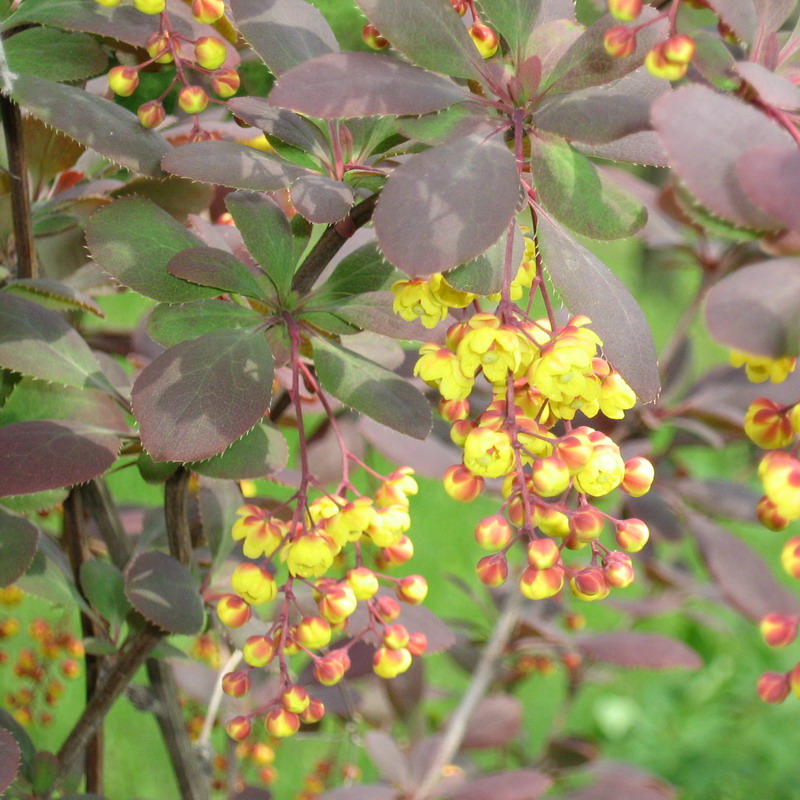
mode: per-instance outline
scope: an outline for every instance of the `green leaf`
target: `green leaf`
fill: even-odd
[[[188,468],[210,478],[239,480],[243,479],[264,477],[279,471],[285,467],[288,459],[288,446],[284,437],[274,426],[267,423],[260,423],[220,454],[204,461],[194,462]]]
[[[179,252],[168,262],[167,269],[169,273],[183,280],[202,286],[212,287],[223,291],[255,298],[262,298],[265,293],[256,278],[240,260],[227,251],[211,247],[195,247]]]
[[[199,594],[197,582],[189,570],[171,556],[157,551],[150,551],[142,554],[132,560],[125,571],[125,594],[135,609],[151,622],[166,631],[179,634],[192,635],[199,633],[203,626],[205,617],[203,602]]]
[[[157,485],[165,483],[167,479],[173,475],[180,465],[180,462],[157,462],[152,459],[148,453],[142,452],[138,458],[136,464],[140,474],[145,482],[152,485]]]
[[[87,245],[95,262],[116,280],[142,294],[163,302],[184,302],[213,297],[220,292],[212,288],[195,285],[170,275],[166,268],[173,256],[185,249],[201,246],[202,242],[167,213],[150,201],[137,198],[126,198],[98,211],[89,221],[86,228]]]
[[[360,332],[360,327],[353,325],[337,314],[323,310],[306,310],[299,314],[297,318],[320,330],[330,333],[340,335],[350,335]]]
[[[230,194],[226,198],[226,205],[234,220],[249,253],[262,267],[273,284],[279,297],[284,299],[290,291],[295,265],[291,227],[284,213],[275,201],[259,192],[245,191],[241,190]]]
[[[132,607],[124,592],[124,579],[120,570],[112,564],[98,559],[85,561],[80,567],[79,580],[85,596],[88,601],[102,617],[110,623],[113,628],[118,632]]]
[[[182,224],[186,224],[190,214],[202,214],[209,206],[214,198],[214,187],[169,174],[169,176],[156,178],[142,176],[129,181],[109,194],[114,199],[133,196],[150,200],[167,212]]]
[[[137,378],[132,391],[132,406],[140,427],[142,443],[154,460],[186,462],[204,460],[223,451],[252,428],[261,418],[269,405],[273,379],[273,360],[263,334],[231,330],[218,330],[170,348],[149,364]]]
[[[94,76],[104,71],[108,62],[107,54],[92,37],[83,33],[71,32],[45,27],[37,27],[21,31],[5,41],[5,52],[9,67],[12,71],[36,76],[40,78],[55,81],[78,81]]]
[[[11,281],[3,287],[3,291],[17,294],[54,310],[73,310],[78,309],[89,312],[102,319],[105,315],[101,307],[87,295],[57,281],[45,278],[32,278],[30,279],[20,279]]]
[[[0,498],[0,505],[13,512],[23,514],[29,514],[49,510],[64,501],[68,494],[68,489],[57,489],[21,495],[11,496]]]
[[[431,430],[432,420],[430,407],[425,397],[405,380],[375,363],[326,339],[318,338],[313,339],[313,345],[317,374],[324,389],[342,402],[390,428],[418,439],[425,439]]]
[[[633,195],[602,173],[585,157],[563,140],[538,135],[531,137],[531,170],[540,202],[559,220],[575,232],[593,239],[607,240],[630,236],[643,226],[647,218],[646,210]]]
[[[540,9],[540,0],[479,0],[479,5],[488,18],[490,22],[505,38],[515,58],[519,63],[524,48],[533,30],[535,21]]]
[[[41,549],[35,555],[31,564],[25,574],[17,580],[17,585],[24,591],[58,606],[63,608],[86,607],[85,603],[64,571],[54,560],[46,556]]]
[[[446,282],[455,289],[484,296],[501,291],[503,283],[505,259],[508,240],[507,235],[502,237],[484,253],[471,261],[445,273]],[[524,239],[516,224],[514,228],[511,259],[512,275],[515,275],[524,254]]]
[[[424,342],[430,338],[430,332],[417,321],[408,322],[393,312],[393,295],[388,290],[358,294],[345,302],[337,309],[337,315],[359,328],[399,339]]]
[[[435,113],[431,113],[419,116],[399,117],[395,124],[396,128],[404,137],[432,145],[440,144],[471,133],[479,127],[488,127],[488,121],[485,113],[481,107],[472,103],[460,103]]]
[[[196,338],[202,335],[216,330],[231,329],[254,328],[265,320],[261,313],[225,300],[210,299],[186,303],[157,305],[150,314],[147,321],[147,331],[153,339],[166,347],[170,347],[183,341]]]
[[[13,584],[29,567],[37,550],[39,531],[37,527],[27,520],[7,513],[0,508],[0,588]]]
[[[30,75],[19,74],[9,85],[2,85],[3,91],[7,93],[23,108],[44,122],[65,133],[109,159],[138,173],[156,176],[163,174],[159,162],[171,149],[163,137],[151,130],[143,129],[135,115],[114,103],[75,87],[46,80]]]
[[[378,247],[376,242],[369,242],[343,258],[325,283],[314,292],[313,307],[317,308],[336,306],[349,297],[366,292],[387,289],[396,281],[406,277],[385,260]]]
[[[212,575],[233,549],[234,543],[231,533],[233,525],[237,518],[236,512],[245,502],[241,492],[236,484],[228,480],[220,480],[204,477],[200,481],[200,487],[198,500],[204,535],[212,553],[212,564],[210,570]]]
[[[0,292],[0,366],[40,379],[79,388],[93,387],[105,390],[109,388],[109,383],[103,374],[99,363],[81,336],[56,313],[37,304],[5,292]]]

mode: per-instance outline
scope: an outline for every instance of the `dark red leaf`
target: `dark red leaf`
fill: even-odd
[[[752,522],[757,521],[755,510],[759,495],[747,486],[737,482],[718,480],[680,479],[671,484],[681,497],[707,514],[713,516],[720,515],[743,521]]]
[[[522,728],[523,711],[519,699],[507,694],[493,694],[484,698],[471,715],[461,747],[465,749],[490,749],[501,748],[519,736]]]
[[[654,127],[671,160],[676,173],[700,203],[716,214],[745,227],[767,229],[778,227],[777,221],[749,199],[738,182],[735,172],[737,162],[754,144],[781,147],[792,147],[792,141],[788,134],[753,107],[704,86],[695,85],[683,87],[662,97],[653,104],[652,117]]]
[[[273,377],[272,357],[262,333],[220,329],[169,349],[148,365],[135,382],[132,393],[133,410],[140,427],[143,444],[155,461],[199,461],[221,452],[252,428],[261,418],[269,404]]]
[[[234,545],[230,532],[236,519],[236,510],[245,502],[238,485],[228,480],[220,480],[204,477],[200,480],[200,488],[198,501],[204,536],[210,547],[213,559],[211,572],[221,564]]]
[[[323,155],[327,152],[327,146],[320,132],[296,114],[286,109],[273,106],[266,98],[244,96],[231,98],[228,102],[228,107],[235,116],[247,123],[293,146],[318,156]]]
[[[305,62],[281,76],[269,96],[270,103],[299,113],[321,118],[341,118],[380,115],[423,114],[439,110],[470,98],[470,94],[451,81],[396,59],[379,54],[352,52],[348,53],[331,53]]]
[[[706,320],[712,336],[728,347],[759,355],[775,357],[800,355],[800,258],[787,257],[753,264],[736,271],[715,285],[707,296],[705,311]]]
[[[598,776],[595,782],[588,786],[581,788],[562,796],[559,800],[673,800],[678,795],[674,788],[652,775],[629,765],[620,763],[603,762],[589,772]]]
[[[187,568],[167,554],[156,551],[144,552],[132,560],[125,571],[125,594],[137,611],[154,624],[168,632],[189,635],[196,634],[202,629],[205,617],[203,603],[198,591],[198,583]]]
[[[278,472],[285,466],[288,458],[287,444],[282,434],[274,427],[265,423],[260,423],[231,445],[222,453],[204,461],[193,462],[190,467],[193,471],[214,478],[240,480],[246,478],[261,478]]]
[[[659,138],[651,131],[643,131],[625,136],[620,139],[605,144],[591,145],[576,143],[579,150],[585,154],[601,158],[617,161],[666,167],[671,165],[670,160]]]
[[[483,61],[460,19],[452,13],[452,8],[446,0],[404,0],[401,5],[394,0],[357,0],[358,4],[369,19],[391,43],[399,51],[420,67],[446,75],[463,78],[480,79],[484,68]]]
[[[317,57],[326,52],[337,52],[339,48],[332,30],[319,10],[303,0],[231,0],[231,6],[237,29],[275,75],[279,75],[304,61]]]
[[[21,759],[21,752],[16,740],[9,731],[0,726],[0,794],[2,794],[11,784],[15,779],[20,767]]]
[[[775,73],[758,63],[746,61],[740,61],[735,63],[735,71],[754,88],[764,102],[777,108],[792,111],[800,108],[800,88],[787,79]]]
[[[732,29],[742,41],[748,44],[752,44],[756,32],[757,24],[756,10],[754,6],[753,0],[708,0],[709,7],[719,15],[720,19]]]
[[[498,137],[467,136],[416,155],[396,169],[389,178],[378,202],[374,218],[379,243],[389,261],[410,275],[423,275],[448,269],[476,258],[500,238],[512,218],[520,198],[520,185],[513,155]]]
[[[603,350],[610,363],[618,370],[643,402],[650,402],[658,396],[660,388],[655,349],[650,329],[638,304],[619,280],[597,257],[541,214],[538,221],[537,238],[545,266],[554,286],[571,313],[587,315],[592,322],[591,326],[603,340]]]
[[[702,665],[702,660],[695,651],[679,640],[656,634],[625,631],[575,637],[574,644],[585,657],[622,667],[660,670],[665,669],[699,669]]]
[[[37,527],[27,520],[8,513],[0,508],[0,588],[13,584],[29,568],[37,549],[39,531]]]
[[[800,599],[779,584],[764,560],[742,541],[700,514],[688,512],[687,519],[690,529],[697,539],[698,547],[708,569],[728,603],[746,617],[758,621],[769,612],[777,612],[794,615],[800,614]]]
[[[171,151],[161,162],[166,171],[192,179],[234,188],[269,191],[285,188],[298,178],[310,174],[308,170],[286,162],[276,157],[247,146],[225,141],[208,141],[185,144]]]
[[[381,731],[373,730],[366,733],[365,744],[368,755],[377,768],[382,778],[403,789],[409,789],[410,775],[406,758],[397,746],[394,739],[388,734]]]
[[[447,791],[444,796],[453,800],[508,800],[537,800],[553,783],[552,779],[543,773],[532,769],[521,769],[511,771],[492,773],[468,780]]]
[[[382,784],[359,784],[330,790],[318,796],[317,800],[396,800],[398,793],[393,787]]]
[[[118,436],[83,423],[64,421],[40,420],[13,424],[0,428],[0,496],[26,494],[69,486],[87,481],[105,472],[116,460],[119,444]]]
[[[482,10],[488,17],[489,21],[507,41],[516,62],[521,61],[531,34],[537,21],[541,23],[541,10],[539,0],[480,0],[479,4]]]
[[[316,223],[333,223],[345,218],[353,203],[353,189],[343,182],[334,180],[322,175],[309,175],[298,179],[292,186],[290,192],[292,203],[298,213],[310,221]]]
[[[800,231],[800,209],[796,201],[800,187],[800,154],[795,146],[773,146],[756,147],[744,153],[737,162],[735,171],[737,177],[748,197],[765,211],[794,232]]]
[[[234,256],[226,251],[210,247],[196,247],[184,250],[172,257],[167,265],[167,272],[179,278],[203,286],[214,287],[224,291],[256,298],[263,298],[264,292],[246,266]]]
[[[393,294],[389,291],[374,291],[356,295],[341,304],[336,313],[347,321],[361,328],[396,338],[422,342],[437,341],[437,334],[425,328],[417,321],[405,321],[393,312]],[[443,340],[441,335],[438,339]]]

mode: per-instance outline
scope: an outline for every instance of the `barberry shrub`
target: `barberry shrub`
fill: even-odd
[[[754,521],[781,532],[800,519],[800,385],[794,375],[800,306],[797,34],[784,30],[795,3],[610,0],[606,14],[554,0],[343,0],[338,8],[295,0],[17,0],[0,8],[0,99],[8,168],[2,175],[0,246],[0,597],[0,668],[14,672],[0,719],[0,786],[28,799],[82,787],[95,798],[103,793],[102,732],[105,715],[122,694],[156,714],[182,798],[261,797],[281,772],[282,740],[363,740],[372,768],[365,784],[351,754],[320,757],[291,796],[306,798],[536,797],[581,771],[594,781],[571,798],[671,796],[672,787],[552,728],[544,756],[519,748],[522,710],[513,690],[531,674],[564,673],[572,700],[603,664],[654,669],[700,669],[703,659],[689,643],[630,625],[706,597],[758,624],[768,646],[792,648],[800,603],[730,525]],[[455,581],[491,624],[444,621],[424,605],[430,587],[445,594],[447,552],[470,552],[476,575]],[[425,655],[445,651],[472,676],[449,718],[426,713]],[[655,272],[669,303],[645,305],[663,340],[656,346],[640,302],[597,254],[635,236],[642,298]],[[776,661],[751,689],[770,704],[800,693],[800,667]],[[690,454],[751,440],[737,476],[697,472]],[[714,339],[730,350],[731,367],[695,366],[690,332],[701,312]],[[39,617],[23,628],[15,607],[35,596],[80,612],[80,631]],[[66,679],[86,681],[78,721],[55,719]],[[629,618],[617,630],[589,633],[582,628],[604,600]],[[481,509],[455,542],[436,541],[457,503]],[[432,478],[445,488],[434,521],[414,512]],[[788,536],[779,560],[790,577],[800,579],[800,536]],[[37,728],[55,723],[64,731],[56,755],[37,750]],[[504,770],[483,775],[472,748],[502,749]],[[143,664],[150,687],[131,685]],[[695,283],[678,291],[678,268]]]

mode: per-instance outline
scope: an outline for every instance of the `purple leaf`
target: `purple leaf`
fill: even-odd
[[[700,514],[688,512],[687,521],[691,532],[695,535],[702,558],[727,602],[747,618],[758,621],[770,611],[794,615],[800,614],[800,600],[777,582],[764,560],[742,541]]]
[[[353,189],[343,182],[334,180],[322,175],[309,175],[298,179],[291,187],[290,194],[292,203],[299,214],[314,223],[334,223],[344,218],[348,213],[353,203]]]
[[[795,233],[800,231],[800,207],[796,201],[800,190],[800,153],[795,146],[764,146],[748,150],[738,160],[735,171],[741,185],[748,197],[769,214]]]
[[[800,88],[785,78],[776,74],[759,63],[740,61],[735,64],[735,71],[749,84],[754,88],[764,102],[777,108],[792,111],[800,108]]]
[[[119,444],[118,438],[115,434],[97,429],[87,424],[69,421],[38,420],[16,423],[0,428],[0,496],[27,494],[79,484],[105,472],[116,460]]]
[[[727,347],[774,358],[800,354],[800,258],[786,257],[753,264],[736,271],[715,285],[707,296],[705,312],[706,321],[712,336]]]
[[[562,57],[584,32],[585,28],[574,20],[574,9],[570,18],[557,16],[543,24],[537,25],[528,41],[526,48],[526,54],[528,58],[537,57],[540,63],[540,82],[548,77]]]
[[[492,773],[469,779],[464,782],[445,792],[444,796],[453,800],[509,800],[537,800],[553,783],[553,779],[538,770],[528,769],[520,769],[511,771]]]
[[[133,410],[140,427],[143,445],[155,461],[201,461],[221,452],[251,429],[261,418],[269,404],[273,377],[272,358],[263,334],[221,329],[170,348],[147,366],[135,382],[132,393]]]
[[[702,665],[702,660],[694,650],[679,640],[656,634],[625,631],[575,637],[574,643],[582,655],[594,660],[628,668],[657,669],[699,669]]]
[[[390,786],[383,784],[361,784],[350,786],[337,788],[325,792],[318,796],[317,800],[396,800],[399,796],[397,790]]]
[[[416,155],[396,169],[389,178],[378,202],[374,218],[379,243],[389,261],[410,275],[423,275],[452,268],[477,257],[498,240],[507,227],[519,202],[520,188],[514,157],[498,137],[467,136]]]
[[[285,188],[298,178],[307,175],[309,171],[247,146],[225,141],[208,141],[185,144],[171,151],[161,162],[166,171],[192,179],[239,189],[249,189],[261,191],[271,191]]]
[[[584,156],[562,139],[531,135],[531,168],[537,193],[542,204],[559,220],[577,233],[594,239],[607,240],[630,236],[643,226],[647,217],[645,209],[634,196],[617,184],[606,173],[602,173]]]
[[[172,257],[185,249],[198,247],[201,242],[165,211],[149,200],[134,197],[120,200],[93,215],[86,227],[87,244],[95,263],[118,282],[142,294],[164,302],[183,302],[212,297],[219,293],[211,289],[190,284],[169,274],[166,267]]]
[[[360,294],[345,302],[335,312],[345,320],[361,328],[396,338],[414,341],[436,341],[436,335],[416,321],[411,322],[403,320],[393,312],[393,296],[390,291],[376,291]]]
[[[125,594],[135,609],[151,622],[169,633],[191,635],[201,632],[205,616],[203,602],[199,594],[197,581],[188,569],[169,555],[156,551],[149,551],[141,554],[131,561],[125,571]]]
[[[27,520],[8,513],[0,508],[0,587],[10,586],[29,568],[37,549],[39,531],[37,527]]]
[[[485,252],[474,259],[447,272],[446,279],[448,284],[457,290],[483,295],[487,295],[502,291],[508,236],[503,236]],[[514,224],[512,233],[513,239],[512,246],[511,263],[515,265],[521,263],[524,253],[524,239],[518,227]]]
[[[631,134],[607,144],[593,145],[577,144],[577,149],[587,155],[611,160],[638,164],[669,167],[670,161],[665,150],[656,134],[650,130]]]
[[[797,5],[797,0],[753,0],[758,21],[757,43],[762,45],[774,33],[778,31]]]
[[[593,783],[562,796],[559,800],[673,800],[678,795],[674,788],[652,775],[629,765],[620,763],[606,762],[598,765],[589,772],[597,775],[597,780]]]
[[[280,75],[298,64],[328,52],[337,52],[339,48],[332,30],[319,10],[303,0],[231,0],[231,6],[237,29],[275,75]]]
[[[465,749],[489,749],[502,748],[521,734],[523,711],[519,699],[507,694],[492,694],[484,698],[471,715],[461,747]]]
[[[397,131],[408,138],[417,140],[426,144],[437,145],[449,142],[472,134],[489,135],[494,127],[490,119],[486,115],[484,109],[476,103],[468,102],[458,104],[438,112],[424,115],[399,118],[395,124]]]
[[[141,174],[161,176],[160,160],[171,148],[159,133],[142,128],[135,115],[121,106],[73,86],[52,82],[30,75],[19,74],[15,77],[11,86],[6,88],[10,96],[21,106],[43,122],[59,130],[115,162]]]
[[[241,480],[247,478],[260,478],[277,472],[284,468],[288,459],[288,450],[286,441],[282,434],[274,427],[262,422],[232,444],[226,451],[207,460],[192,463],[190,469],[208,477],[223,479]]]
[[[19,770],[21,761],[21,752],[16,740],[9,731],[0,726],[0,795],[13,783]]]
[[[753,0],[708,0],[709,7],[717,13],[722,21],[731,28],[740,39],[747,44],[752,44],[756,33],[757,23],[756,11]]]
[[[460,78],[480,79],[484,68],[483,61],[460,19],[453,13],[449,0],[403,0],[402,4],[394,0],[356,0],[358,4],[369,19],[390,42],[392,46],[419,66],[432,71]]]
[[[745,485],[733,481],[713,480],[697,480],[693,478],[672,481],[671,485],[687,503],[695,506],[708,515],[719,515],[746,522],[757,522],[755,510],[760,495]]]
[[[106,390],[109,385],[96,358],[80,335],[58,314],[45,308],[38,304],[5,292],[0,292],[0,366],[39,379],[75,387],[96,387]]]
[[[666,19],[649,25],[637,34],[637,46],[634,53],[624,58],[614,58],[607,54],[603,46],[603,37],[609,29],[619,25],[619,21],[609,15],[605,15],[584,32],[564,54],[543,83],[543,88],[549,88],[550,92],[568,92],[613,82],[638,68],[651,48],[665,38],[667,31]],[[639,23],[651,23],[660,13],[646,4],[639,18]]]
[[[281,76],[270,94],[269,103],[307,115],[322,118],[341,118],[380,115],[422,114],[437,111],[470,98],[468,92],[451,81],[391,57],[370,53],[351,52],[327,54],[303,63]]]
[[[194,247],[180,252],[171,258],[167,265],[167,271],[176,277],[192,283],[250,297],[259,298],[263,297],[264,293],[255,278],[241,261],[226,251],[210,247]]]
[[[755,143],[780,147],[792,146],[791,137],[753,107],[703,86],[694,85],[681,88],[657,100],[653,107],[652,118],[655,129],[670,158],[679,177],[700,203],[716,214],[745,227],[767,229],[778,227],[776,220],[751,201],[740,186],[735,173],[736,163]]]
[[[410,789],[410,776],[406,758],[398,748],[393,738],[387,733],[373,730],[366,733],[365,740],[365,747],[370,758],[377,768],[382,778],[402,789]]]
[[[619,279],[598,259],[578,242],[551,223],[544,215],[540,215],[537,228],[537,239],[547,271],[555,288],[572,314],[584,314],[592,320],[591,326],[603,340],[603,351],[608,360],[622,375],[642,402],[649,402],[657,398],[660,388],[655,349],[650,330],[639,306]]]
[[[235,544],[230,532],[236,519],[236,510],[245,502],[238,485],[228,480],[220,480],[203,477],[200,481],[198,504],[203,528],[203,534],[210,547],[213,558],[211,573],[222,563]]]
[[[296,114],[286,109],[273,106],[268,99],[258,97],[245,96],[231,98],[228,102],[228,107],[235,116],[247,123],[293,146],[318,156],[324,156],[327,151],[327,146],[319,131]]]
[[[348,406],[389,427],[419,439],[427,438],[432,422],[430,407],[423,395],[407,381],[373,362],[326,339],[317,336],[313,341],[316,370],[323,389]]]
[[[650,129],[650,107],[653,101],[670,89],[669,82],[655,78],[642,68],[619,80],[612,88],[593,88],[553,97],[538,107],[532,120],[537,128],[559,134],[568,140],[594,144],[601,144],[613,141],[633,133]]]

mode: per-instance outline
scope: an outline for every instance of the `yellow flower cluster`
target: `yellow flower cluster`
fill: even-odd
[[[795,370],[797,359],[792,357],[771,358],[752,354],[737,350],[732,350],[729,356],[731,365],[738,368],[744,365],[748,380],[754,383],[761,383],[768,380],[772,383],[781,383]]]

